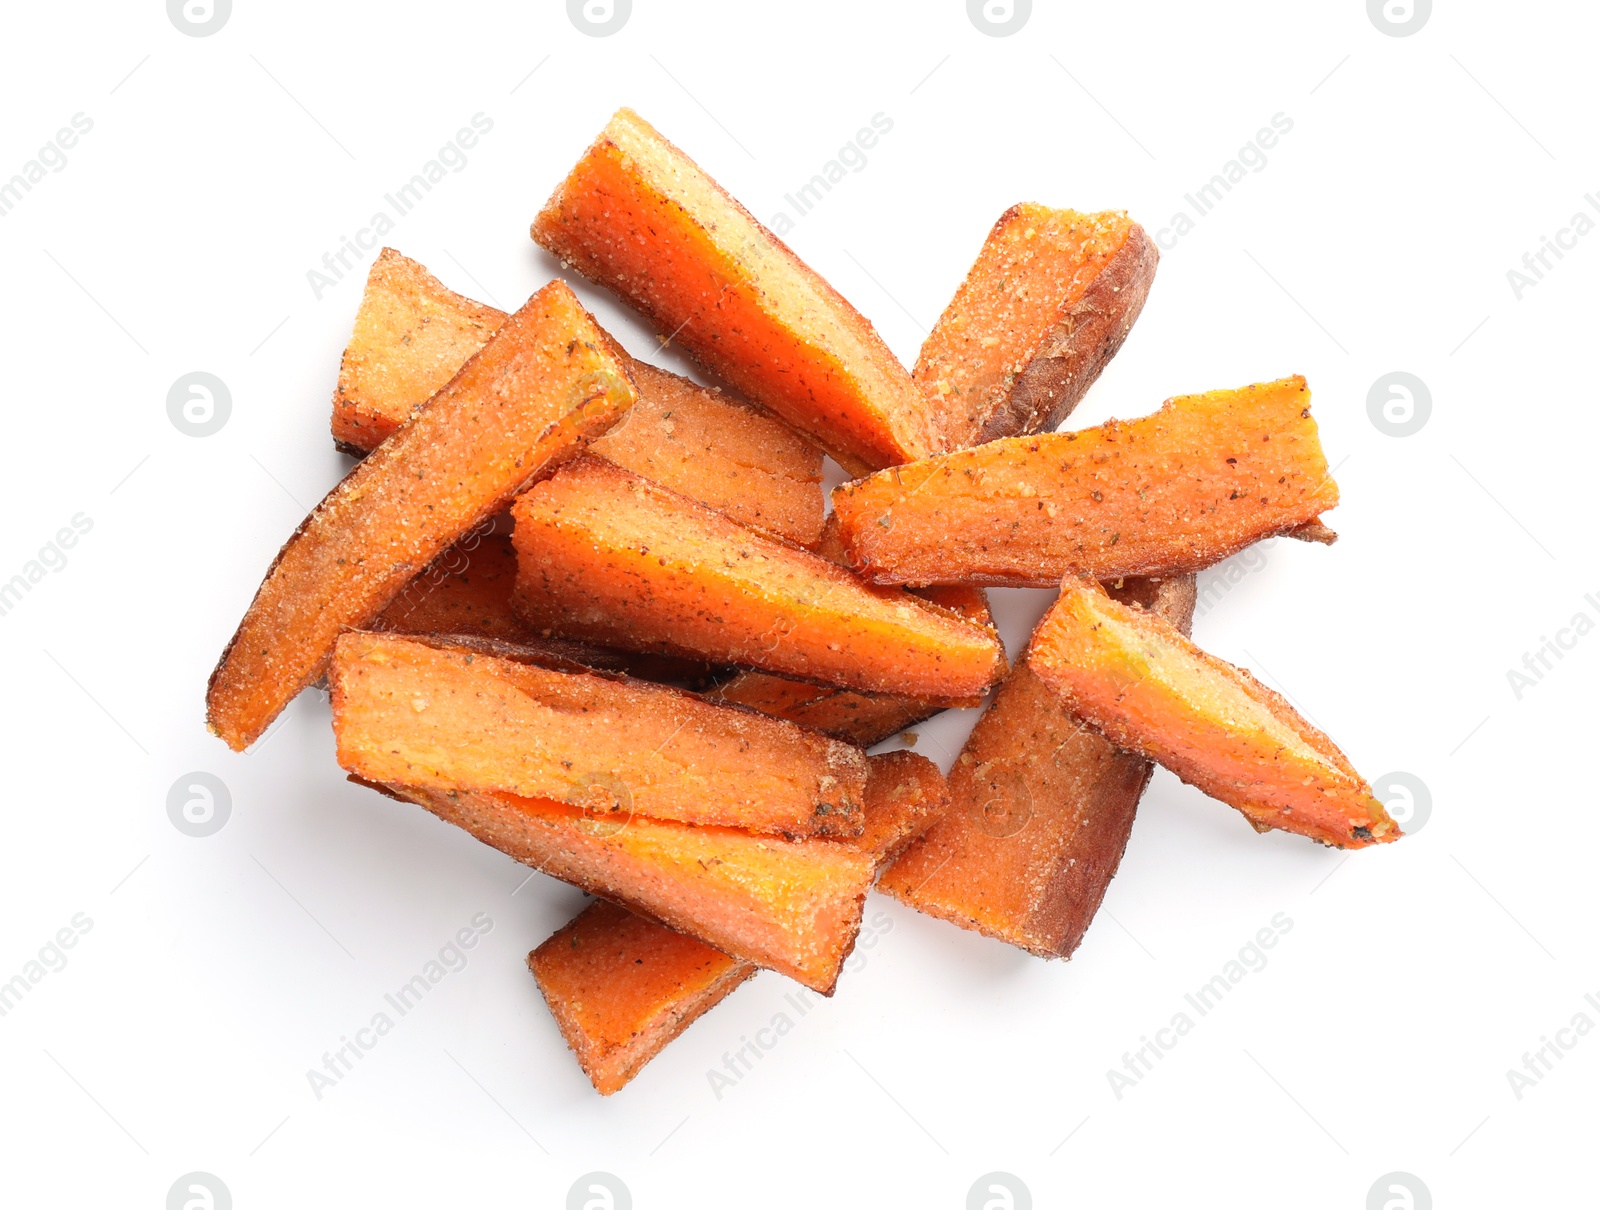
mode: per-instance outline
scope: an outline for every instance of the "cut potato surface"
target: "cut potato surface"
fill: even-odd
[[[837,488],[833,503],[852,568],[879,583],[925,584],[956,583],[1048,587],[1068,575],[1110,580],[1126,576],[1168,577],[1202,569],[1263,538],[1306,526],[1339,501],[1320,443],[1304,378],[1297,377],[1245,388],[1170,399],[1154,415],[1076,432],[1012,438],[894,468]]]
[[[1026,659],[1036,674],[1062,697],[1064,703],[1122,749],[1153,759],[1206,793],[1237,808],[1259,830],[1275,828],[1298,833],[1336,847],[1355,848],[1396,840],[1401,833],[1369,786],[1330,739],[1249,673],[1202,651],[1163,618],[1115,602],[1093,583],[1068,579],[1059,598],[1035,631]]]
[[[747,525],[810,547],[818,541],[824,516],[821,476],[822,453],[771,414],[722,393],[633,359],[615,342],[612,351],[628,365],[640,398],[626,416],[590,446],[590,452],[699,500]],[[505,313],[449,291],[420,264],[385,248],[372,268],[334,398],[332,433],[339,448],[358,457],[375,448],[446,384],[508,318]]]
[[[704,366],[743,394],[773,410],[855,473],[906,462],[947,447],[944,425],[867,320],[686,156],[632,110],[621,109],[583,156],[532,224],[533,238],[585,276],[614,290],[654,322],[661,335],[682,346]]]
[[[1144,305],[1160,257],[1154,243],[1139,225],[1120,212],[1085,214],[1027,203],[1011,207],[995,224],[969,274],[923,346],[912,376],[934,410],[949,415],[951,448],[1057,429],[1117,352]]]
[[[728,954],[783,973],[825,995],[830,995],[859,930],[865,896],[875,877],[875,860],[848,844],[818,839],[790,841],[731,828],[689,825],[635,815],[622,821],[563,803],[484,792],[449,792],[391,785],[385,792],[422,806],[524,864],[695,937]]]
[[[625,366],[609,353],[608,342],[566,285],[554,281],[534,295],[428,405],[327,495],[281,550],[210,680],[207,699],[209,728],[238,751],[250,746],[297,693],[321,677],[340,630],[369,624],[412,579],[452,544],[502,508],[521,490],[616,422],[636,398]]]
[[[535,630],[594,643],[744,665],[867,693],[884,693],[946,703],[972,701],[1004,674],[1005,654],[994,632],[897,590],[874,588],[820,556],[751,531],[696,502],[599,460],[584,457],[520,497],[513,509],[519,568],[516,609]]]
[[[951,809],[881,877],[880,889],[915,909],[1049,958],[1071,956],[1094,917],[1122,857],[1151,768],[1149,760],[1119,750],[1074,714],[1024,661],[1015,667],[970,735],[950,774]],[[1196,603],[1193,576],[1167,581],[1126,581],[1114,594],[1156,612],[1186,632]]]
[[[329,674],[339,764],[365,780],[444,790],[487,790],[570,802],[593,812],[731,826],[798,837],[859,834],[867,773],[866,759],[857,748],[751,711],[719,706],[677,689],[610,676],[544,667],[437,640],[349,631],[339,638]]]
[[[530,954],[527,961],[562,1033],[598,1092],[606,1096],[620,1089],[685,1028],[756,972],[757,966],[604,900],[594,903]],[[947,790],[938,768],[924,758],[901,752],[871,758],[863,834],[848,843],[883,866],[948,806]]]

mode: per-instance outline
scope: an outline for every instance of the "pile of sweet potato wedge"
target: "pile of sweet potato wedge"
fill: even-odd
[[[1151,414],[1075,432],[1054,432],[1115,354],[1142,308],[1158,263],[1154,244],[1128,216],[1017,205],[1002,215],[909,373],[852,306],[638,115],[620,110],[533,221],[533,238],[581,275],[615,292],[728,390],[707,387],[633,358],[557,279],[510,315],[448,291],[419,264],[386,249],[374,264],[338,378],[332,428],[338,446],[361,459],[284,545],[211,678],[209,728],[237,751],[257,742],[296,693],[327,679],[339,761],[353,780],[429,810],[505,853],[599,898],[527,959],[561,1030],[598,1091],[614,1093],[685,1027],[762,967],[831,995],[874,886],[916,909],[1050,958],[1074,951],[1119,864],[1153,761],[1241,812],[1249,823],[1352,849],[1397,838],[1398,828],[1338,748],[1279,696],[1189,640],[1195,572],[1275,534],[1331,542],[1320,516],[1338,502],[1302,378],[1169,399]],[[921,755],[864,751],[946,707],[988,705],[947,778]],[[984,586],[1060,587],[1020,662],[1011,668],[989,613]],[[824,454],[857,477],[823,499]]]

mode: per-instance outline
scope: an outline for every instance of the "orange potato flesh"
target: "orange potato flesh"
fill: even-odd
[[[562,803],[487,792],[446,792],[390,785],[385,792],[417,804],[521,862],[701,940],[730,955],[785,974],[823,994],[830,996],[859,930],[865,896],[875,877],[874,858],[844,843],[818,839],[788,841],[735,829],[654,820],[637,813],[623,822]]]
[[[596,669],[662,682],[702,683],[713,670],[704,662],[635,653],[539,635],[519,619],[511,606],[518,565],[510,535],[474,533],[452,546],[414,579],[367,629],[383,632],[414,635],[463,636],[495,640]]]
[[[442,790],[483,790],[570,802],[596,812],[730,826],[797,837],[859,834],[868,764],[859,749],[764,715],[709,703],[697,696],[655,684],[533,665],[442,641],[349,631],[338,639],[329,677],[339,764],[365,780]]]
[[[594,903],[528,955],[528,963],[563,1035],[598,1092],[608,1096],[625,1085],[691,1023],[755,973],[759,967],[603,900]],[[883,864],[906,845],[949,802],[939,769],[924,758],[901,752],[872,758],[866,810],[867,830],[848,844]]]
[[[1329,738],[1248,673],[1201,650],[1164,619],[1119,604],[1091,583],[1069,579],[1032,637],[1027,660],[1037,676],[1059,694],[1066,705],[1120,747],[1162,764],[1183,780],[1241,811],[1257,829],[1280,828],[1338,847],[1357,848],[1398,839],[1400,832],[1380,801]]]
[[[322,676],[339,631],[370,623],[413,578],[454,542],[502,508],[531,481],[580,450],[587,441],[611,426],[635,401],[627,369],[608,352],[605,338],[565,284],[554,281],[535,294],[429,404],[331,491],[283,547],[212,676],[208,691],[208,725],[238,751],[257,740],[293,696]]]
[[[561,1033],[598,1093],[608,1096],[627,1085],[645,1065],[698,1018],[761,968],[604,900],[597,900],[528,955],[527,961]]]
[[[862,747],[871,747],[928,718],[943,708],[937,705],[885,695],[870,695],[812,684],[754,670],[743,670],[706,693],[707,699],[722,704],[740,705]]]
[[[909,461],[946,447],[942,423],[867,320],[689,159],[633,111],[621,109],[583,156],[532,224],[533,239],[587,277],[618,292],[712,372],[742,393],[773,410],[856,473]]]
[[[419,263],[385,247],[371,267],[350,342],[344,352],[333,402],[332,431],[337,447],[358,457],[374,449],[447,384],[509,318],[505,312],[450,291]]]
[[[996,633],[896,590],[875,589],[817,555],[756,533],[701,505],[605,462],[584,457],[520,497],[513,510],[519,564],[516,609],[534,629],[594,643],[740,664],[867,693],[885,693],[935,701],[969,701],[1004,674],[1005,656]]]
[[[816,544],[824,518],[820,451],[767,412],[634,359],[613,342],[612,351],[628,365],[640,398],[625,418],[591,445],[590,452],[699,500],[747,525],[807,546]],[[505,313],[449,291],[420,264],[385,248],[372,268],[335,394],[332,427],[337,446],[358,457],[376,447],[436,393],[508,318]]]
[[[1123,854],[1151,767],[1146,759],[1120,751],[1070,711],[1026,663],[1018,663],[976,725],[955,764],[950,777],[951,809],[881,877],[880,889],[915,909],[1043,956],[1065,958],[1075,950],[1096,913]],[[1147,606],[1186,632],[1196,603],[1193,576],[1167,581],[1127,581],[1116,595]]]
[[[1059,426],[1117,352],[1145,302],[1158,262],[1157,248],[1142,228],[1120,212],[1085,214],[1027,203],[1011,207],[995,224],[969,274],[923,346],[912,376],[935,410],[950,414],[951,449],[1007,437],[1052,430]]]
[[[1071,433],[1016,437],[893,469],[837,488],[833,503],[853,568],[879,583],[1051,586],[1067,575],[1109,580],[1127,576],[1167,577],[1201,569],[1264,537],[1294,531],[1339,501],[1309,410],[1310,395],[1301,377],[1169,400],[1152,416]]]

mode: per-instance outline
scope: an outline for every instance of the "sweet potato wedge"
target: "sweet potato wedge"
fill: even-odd
[[[383,248],[371,268],[350,341],[343,355],[333,401],[332,434],[339,450],[360,457],[375,448],[447,384],[509,318],[505,312],[449,290],[419,263],[389,248]]]
[[[746,524],[809,547],[817,542],[824,517],[820,451],[766,411],[631,358],[615,343],[612,351],[628,365],[640,398],[625,418],[591,445],[590,452],[690,496]],[[386,247],[372,267],[350,345],[345,351],[334,401],[332,425],[336,446],[359,457],[377,446],[435,394],[507,319],[506,314],[448,290],[421,265]]]
[[[1296,377],[1246,388],[1170,399],[1154,415],[1077,432],[1006,439],[886,471],[837,488],[833,502],[853,568],[878,583],[955,583],[1050,587],[1066,574],[1108,580],[1129,576],[1167,577],[1201,569],[1264,537],[1291,532],[1338,504],[1338,492],[1320,445],[1304,378]]]
[[[1126,214],[1114,212],[1087,214],[1028,203],[1013,206],[996,222],[965,281],[923,345],[912,376],[934,411],[949,415],[951,449],[999,439],[1053,430],[1061,424],[1119,349],[1144,305],[1160,257],[1155,244]]]
[[[621,1088],[686,1027],[758,971],[757,966],[601,899],[591,905],[527,956],[529,966],[564,1038],[598,1092],[608,1096]],[[909,753],[899,752],[872,758],[865,810],[866,831],[848,844],[872,856],[880,866],[904,848],[949,801],[942,776],[932,763]]]
[[[283,547],[212,676],[208,690],[209,728],[237,751],[250,746],[295,695],[322,675],[340,630],[369,624],[443,550],[506,505],[515,494],[616,422],[636,398],[625,366],[608,352],[605,338],[565,284],[557,281],[538,291],[424,408],[330,492]]]
[[[1069,956],[1081,941],[1121,860],[1152,765],[1145,759],[1119,750],[1070,711],[1024,661],[1014,668],[970,735],[950,774],[951,809],[881,877],[880,889],[916,909],[1048,958]],[[1186,633],[1195,607],[1195,581],[1189,576],[1167,581],[1126,581],[1114,594],[1149,608]]]
[[[759,967],[604,900],[595,901],[528,955],[527,963],[561,1033],[597,1092],[606,1097],[617,1092],[688,1026],[758,972]]]
[[[706,692],[707,699],[720,704],[740,705],[865,748],[881,742],[938,713],[943,707],[915,700],[878,694],[870,695],[803,682],[755,670],[743,670]]]
[[[687,157],[633,111],[619,110],[533,222],[533,239],[587,277],[618,292],[712,372],[742,393],[777,413],[855,473],[906,462],[946,447],[942,424],[868,321]]]
[[[865,896],[875,877],[875,859],[847,844],[818,839],[787,841],[731,828],[689,825],[634,815],[623,823],[564,803],[485,792],[447,792],[389,785],[384,792],[422,806],[524,864],[695,937],[731,955],[787,975],[825,995],[830,995],[859,930]]]
[[[412,580],[367,629],[398,634],[484,638],[515,645],[556,659],[653,681],[699,684],[709,680],[713,666],[701,661],[623,651],[537,634],[517,617],[511,605],[518,566],[510,535],[475,532],[450,547],[422,573]]]
[[[513,509],[519,564],[516,609],[534,629],[599,644],[741,664],[868,693],[883,692],[933,701],[968,701],[1004,675],[1005,655],[994,632],[896,590],[873,588],[822,557],[751,531],[698,503],[608,463],[583,457],[521,496]]]
[[[1357,848],[1398,839],[1399,828],[1340,750],[1281,697],[1246,672],[1199,649],[1164,618],[1115,602],[1095,584],[1068,578],[1058,600],[1036,628],[1026,659],[1039,678],[1061,696],[1066,706],[1123,749],[1158,762],[1185,781],[1239,810],[1259,830],[1278,827],[1336,847]]]
[[[858,835],[867,773],[866,759],[857,748],[753,712],[714,705],[692,694],[645,682],[539,666],[441,640],[351,631],[339,636],[329,674],[339,764],[366,780],[443,790],[484,790],[567,801],[596,812],[736,827],[794,837]]]

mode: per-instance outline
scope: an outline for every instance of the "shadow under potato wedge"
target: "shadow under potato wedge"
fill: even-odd
[[[700,168],[631,109],[619,109],[532,223],[533,239],[593,281],[614,290],[722,381],[786,419],[854,473],[912,460],[946,447],[943,417],[930,411],[923,396],[868,321]]]
[[[950,809],[882,875],[878,889],[915,909],[1050,959],[1070,957],[1089,927],[1120,864],[1151,769],[1149,760],[1120,750],[1072,711],[1025,662],[1018,662],[975,726],[950,772]],[[1196,602],[1194,576],[1163,581],[1129,580],[1111,592],[1119,599],[1150,609],[1187,634]]]
[[[595,458],[580,458],[521,496],[513,508],[519,572],[515,609],[534,630],[600,644],[744,665],[824,684],[949,704],[975,699],[1004,674],[1006,657],[995,631],[898,590],[873,587],[818,555],[755,532],[677,493]]]
[[[502,508],[531,481],[578,452],[586,442],[612,426],[634,403],[635,392],[624,365],[611,354],[607,340],[565,284],[553,281],[534,295],[423,409],[338,484],[311,513],[281,550],[211,677],[207,698],[209,729],[240,751],[258,739],[292,698],[322,675],[340,630],[369,624],[410,581],[450,545]]]
[[[602,899],[593,903],[528,955],[528,964],[561,1032],[591,1082],[602,1095],[614,1094],[695,1020],[756,973],[759,967]],[[869,854],[881,869],[949,806],[944,777],[932,762],[910,753],[898,752],[871,757],[864,812],[866,828],[858,838],[839,842]]]
[[[591,443],[590,452],[704,502],[743,523],[809,547],[818,542],[824,518],[820,451],[764,410],[632,358],[613,341],[613,352],[627,364],[639,396],[633,408],[612,429]],[[333,408],[332,429],[338,448],[359,457],[375,448],[436,393],[508,318],[505,313],[448,290],[420,264],[385,247],[371,269],[350,342],[344,353]]]
[[[1021,587],[1052,587],[1067,575],[1106,580],[1135,576],[1170,577],[1206,567],[1265,537],[1302,530],[1339,502],[1321,445],[1305,380],[1299,376],[1243,388],[1170,399],[1155,413],[1134,421],[1111,421],[1092,429],[1009,438],[881,472],[837,488],[832,499],[851,567],[880,584],[966,583]]]
[[[635,815],[624,818],[597,816],[565,803],[486,792],[446,792],[413,787],[373,785],[386,794],[421,806],[524,864],[699,939],[728,954],[780,972],[825,995],[831,995],[860,927],[865,897],[875,877],[874,859],[849,845],[822,839],[788,841],[732,828],[690,825]]]
[[[1114,601],[1094,583],[1068,578],[1057,601],[1037,627],[1025,658],[1029,668],[1073,710],[1119,747],[1158,762],[1189,784],[1238,809],[1258,831],[1281,828],[1335,847],[1355,849],[1399,839],[1400,830],[1371,789],[1333,742],[1278,695],[1243,670],[1199,649],[1165,618]]]
[[[912,377],[935,410],[946,415],[950,448],[962,448],[1001,438],[1052,430],[1061,424],[1118,351],[1145,303],[1160,256],[1148,234],[1122,212],[1084,214],[1025,202],[1010,208],[994,225],[968,275],[922,347]]]
[[[366,780],[442,790],[487,790],[566,801],[600,814],[639,814],[687,823],[724,825],[792,837],[856,835],[861,829],[868,762],[859,749],[758,712],[717,705],[684,691],[600,673],[553,668],[509,657],[513,649],[350,630],[339,637],[328,676],[340,766]]]

